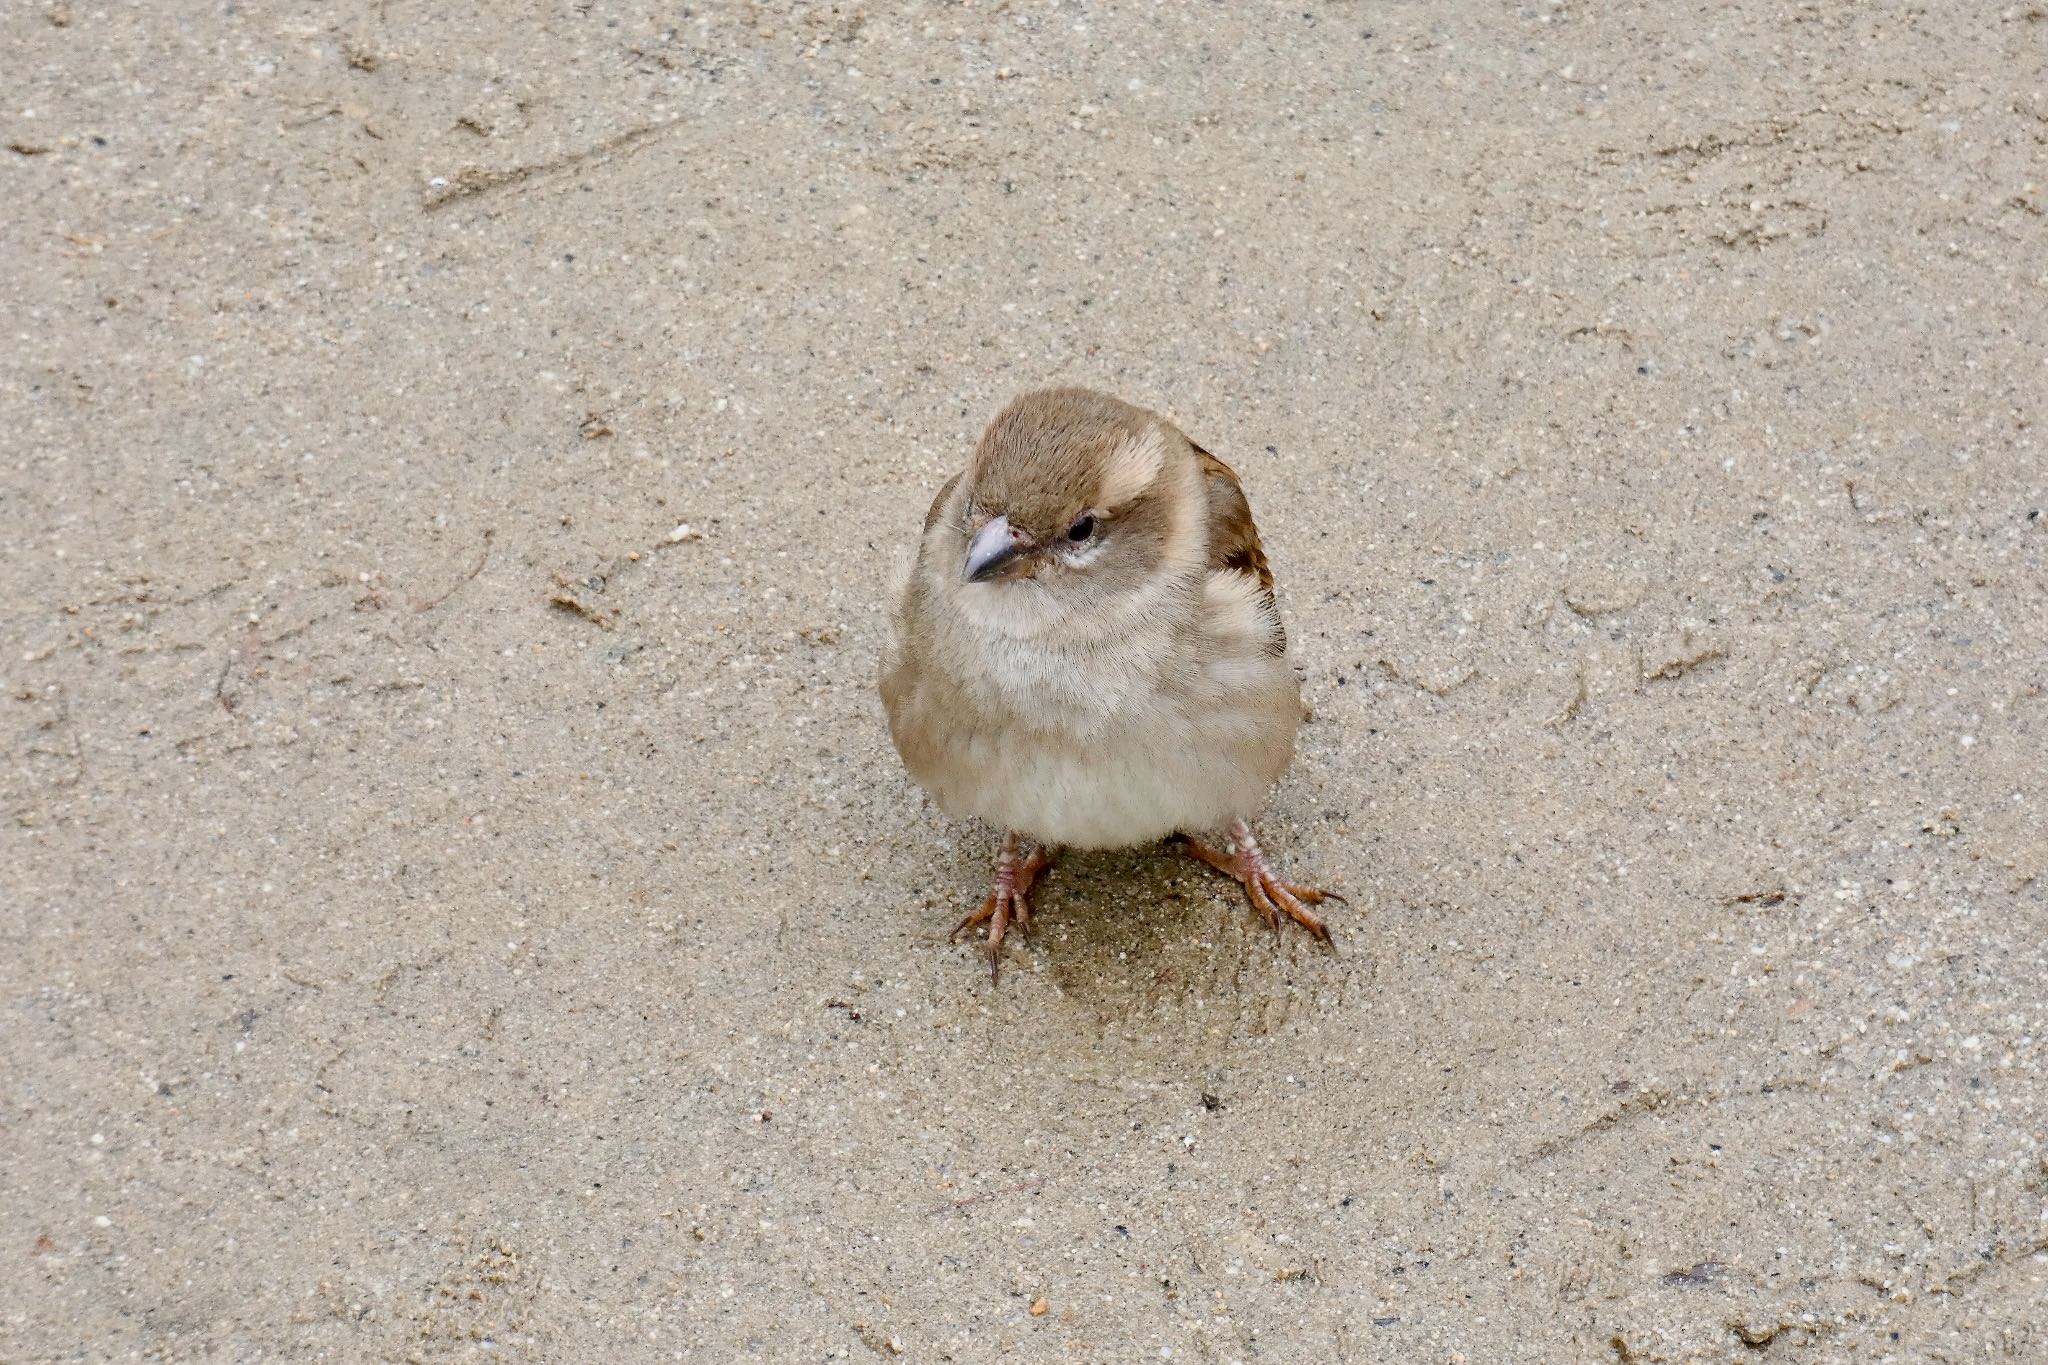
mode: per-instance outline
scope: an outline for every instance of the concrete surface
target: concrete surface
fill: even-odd
[[[64,1360],[2048,1361],[2048,471],[2048,16],[2037,6],[1490,4],[743,6],[21,3],[0,10],[0,512],[2,516],[0,1359]],[[980,891],[994,836],[941,821],[901,775],[872,691],[888,582],[934,490],[1003,399],[1045,381],[1091,383],[1163,409],[1241,470],[1267,534],[1315,718],[1261,829],[1293,869],[1349,892],[1334,958],[1296,934],[1275,945],[1225,884],[1166,851],[1072,859],[1053,875],[1000,987],[944,931]]]

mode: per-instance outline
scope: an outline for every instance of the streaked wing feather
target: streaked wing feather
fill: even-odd
[[[1190,442],[1190,446],[1202,464],[1209,503],[1209,566],[1211,571],[1232,571],[1253,575],[1260,585],[1265,613],[1270,623],[1269,652],[1276,655],[1285,653],[1285,632],[1279,616],[1274,593],[1274,580],[1249,504],[1237,475],[1229,466],[1208,451]]]
[[[1238,477],[1228,465],[1198,445],[1192,449],[1202,463],[1209,502],[1210,569],[1229,569],[1253,574],[1270,596],[1274,581],[1252,514]]]

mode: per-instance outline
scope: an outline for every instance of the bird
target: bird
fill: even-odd
[[[1198,860],[1234,879],[1275,934],[1290,919],[1335,950],[1329,927],[1310,907],[1343,896],[1283,879],[1249,825],[1292,759],[1301,713],[1300,680],[1289,660],[1270,567],[1239,476],[1163,416],[1101,392],[1068,386],[1022,393],[988,422],[965,467],[943,485],[929,508],[910,571],[897,600],[878,685],[892,741],[908,771],[950,818],[979,818],[1002,831],[989,893],[951,936],[984,925],[991,980],[999,979],[1002,942],[1011,928],[1029,936],[1032,888],[1060,850],[1115,849],[1173,839]]]

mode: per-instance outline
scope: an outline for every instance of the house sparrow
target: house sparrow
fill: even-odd
[[[879,686],[894,742],[908,769],[950,816],[980,816],[1004,831],[990,894],[953,934],[985,923],[992,976],[1006,930],[1029,931],[1029,891],[1057,847],[1112,849],[1174,836],[1193,856],[1241,882],[1251,903],[1277,932],[1284,914],[1330,945],[1330,932],[1309,906],[1340,896],[1280,879],[1247,824],[1291,759],[1300,715],[1299,682],[1288,660],[1269,569],[1245,495],[1234,472],[1160,416],[1098,392],[1068,387],[1024,394],[991,421],[966,467],[940,490],[926,518],[915,566],[902,594]],[[1229,852],[1195,840],[1194,832],[1228,829]]]

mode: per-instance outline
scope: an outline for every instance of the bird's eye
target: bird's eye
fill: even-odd
[[[1096,519],[1092,513],[1084,513],[1071,524],[1066,533],[1068,539],[1076,543],[1085,542],[1094,534],[1096,527]]]

